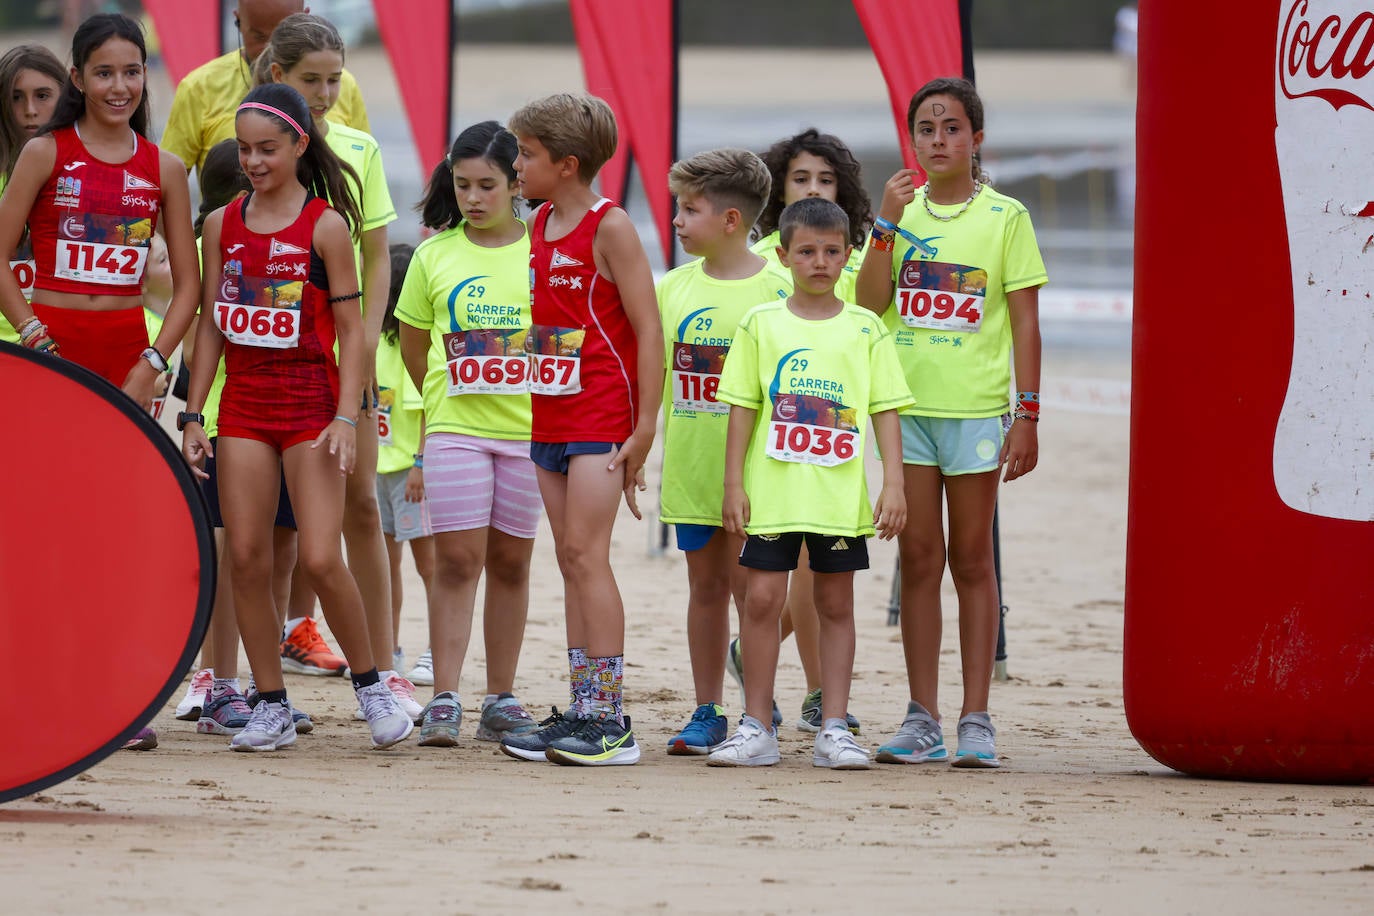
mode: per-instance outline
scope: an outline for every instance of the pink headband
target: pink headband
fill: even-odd
[[[254,109],[264,111],[274,115],[284,120],[296,131],[298,135],[304,136],[308,135],[294,119],[281,110],[267,104],[258,102],[243,102],[236,111],[240,112],[246,109]]]

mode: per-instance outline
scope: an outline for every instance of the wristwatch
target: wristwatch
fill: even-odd
[[[150,346],[141,352],[141,358],[146,359],[155,370],[160,373],[166,372],[169,369],[167,361],[158,350]]]
[[[194,422],[204,426],[205,418],[202,413],[197,413],[182,411],[177,414],[176,421],[176,427],[178,431],[184,431],[186,424]]]

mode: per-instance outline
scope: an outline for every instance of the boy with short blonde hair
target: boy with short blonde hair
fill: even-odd
[[[767,200],[772,180],[767,168],[758,156],[743,149],[720,149],[701,153],[671,166],[668,186],[677,199],[676,230],[684,251],[699,258],[664,275],[658,287],[659,307],[664,329],[668,369],[664,401],[664,456],[660,519],[675,525],[677,544],[686,556],[688,579],[687,633],[697,706],[685,728],[668,740],[669,755],[704,755],[725,740],[729,729],[721,699],[730,626],[728,605],[733,592],[738,607],[743,607],[743,573],[736,561],[744,539],[720,530],[729,406],[716,400],[716,390],[739,319],[754,306],[786,297],[792,288],[791,277],[749,249],[749,232]]]
[[[577,765],[623,765],[637,763],[640,752],[622,708],[624,657],[624,607],[609,559],[612,530],[621,494],[637,519],[636,490],[644,490],[643,468],[654,437],[663,379],[662,335],[651,272],[641,243],[627,213],[590,189],[590,182],[617,146],[614,115],[604,101],[594,97],[562,94],[532,102],[509,119],[520,150],[514,164],[524,198],[544,201],[530,220],[531,327],[527,335],[532,399],[531,451],[563,578],[572,704],[567,713],[553,715],[532,733],[504,737],[501,749],[512,757]]]

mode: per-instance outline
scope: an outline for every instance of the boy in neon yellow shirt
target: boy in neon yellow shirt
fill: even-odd
[[[791,277],[748,249],[748,232],[768,198],[771,181],[766,165],[751,151],[720,148],[673,164],[667,179],[678,203],[674,225],[685,252],[700,258],[667,273],[656,289],[665,338],[664,457],[660,519],[676,526],[677,545],[686,557],[689,585],[687,632],[697,706],[685,728],[668,740],[669,755],[704,755],[725,740],[729,727],[721,702],[726,650],[729,642],[729,603],[732,592],[742,609],[744,574],[737,562],[743,539],[721,531],[725,446],[729,407],[715,399],[720,373],[740,318],[758,303],[786,298],[792,287]]]
[[[889,540],[903,528],[906,516],[897,411],[912,403],[889,336],[873,314],[840,300],[833,291],[850,253],[845,212],[829,201],[809,198],[787,207],[780,221],[783,261],[793,273],[794,293],[785,301],[758,306],[745,315],[736,333],[717,394],[730,406],[722,519],[727,532],[748,537],[739,561],[747,570],[747,592],[741,629],[745,671],[746,713],[734,735],[707,757],[716,766],[762,766],[779,762],[776,730],[764,724],[769,715],[779,648],[778,620],[786,597],[788,573],[795,568],[803,540],[815,575],[814,596],[820,617],[823,724],[816,738],[813,765],[841,769],[867,769],[869,754],[856,743],[845,722],[854,653],[853,571],[869,567],[865,538],[875,532]],[[864,432],[870,415],[883,458],[883,486],[875,508],[870,508],[863,464]]]

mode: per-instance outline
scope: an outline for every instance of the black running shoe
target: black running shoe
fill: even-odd
[[[586,720],[574,712],[560,713],[557,707],[552,707],[552,715],[541,722],[535,730],[522,734],[508,734],[501,739],[500,750],[509,756],[519,759],[531,761],[543,761],[547,759],[546,750],[553,741],[569,736],[578,730]]]
[[[546,753],[547,759],[558,764],[588,766],[631,765],[637,763],[641,753],[632,735],[630,718],[626,715],[623,727],[610,712],[602,712],[592,718],[584,719],[581,728],[573,734],[549,742]]]

